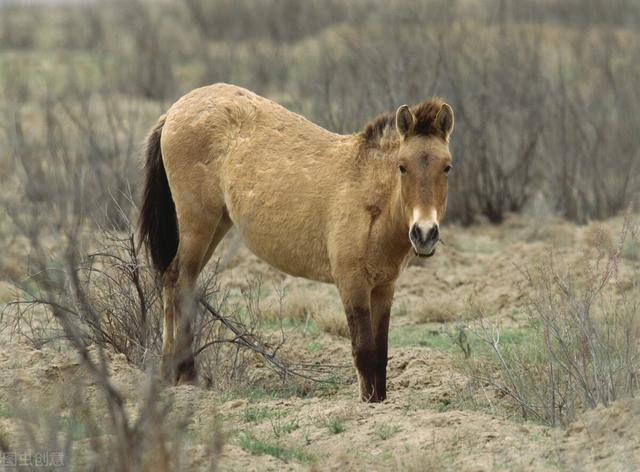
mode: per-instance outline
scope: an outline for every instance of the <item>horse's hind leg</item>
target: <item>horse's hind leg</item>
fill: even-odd
[[[211,258],[215,250],[224,237],[232,226],[233,224],[230,219],[227,212],[226,207],[223,211],[212,238],[208,249],[205,255],[201,269],[201,271]]]
[[[194,381],[196,377],[195,361],[192,348],[193,336],[193,318],[196,312],[195,285],[198,276],[210,258],[215,248],[227,232],[231,225],[225,212],[222,208],[213,215],[199,215],[199,218],[190,218],[188,222],[182,223],[180,230],[180,241],[177,256],[177,273],[175,281],[174,304],[175,308],[174,333],[175,342],[173,363],[175,368],[175,383],[188,383]]]
[[[162,344],[162,358],[161,369],[163,377],[168,381],[174,382],[174,367],[173,363],[174,349],[174,312],[175,308],[174,295],[174,289],[177,277],[177,259],[175,257],[167,269],[163,277],[163,288],[164,310]]]

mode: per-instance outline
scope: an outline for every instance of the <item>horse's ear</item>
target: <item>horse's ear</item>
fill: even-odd
[[[398,108],[396,115],[396,128],[399,134],[404,138],[410,135],[413,131],[416,123],[416,119],[410,109],[407,105],[403,105]]]
[[[453,130],[454,126],[454,115],[451,106],[445,103],[437,114],[434,120],[434,123],[437,129],[441,131],[447,141],[449,140],[449,137]]]

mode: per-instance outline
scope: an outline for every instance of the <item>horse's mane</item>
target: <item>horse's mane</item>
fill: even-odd
[[[445,102],[439,98],[432,98],[411,107],[411,111],[416,119],[416,123],[413,134],[425,136],[437,136],[446,139],[442,132],[435,124],[435,119]],[[395,126],[396,110],[381,115],[367,123],[361,134],[365,142],[369,145],[378,145],[382,139],[389,130],[395,132]]]

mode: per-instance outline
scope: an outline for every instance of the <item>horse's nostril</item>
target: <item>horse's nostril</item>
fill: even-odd
[[[411,231],[410,236],[414,241],[419,242],[422,240],[422,236],[421,231],[418,225],[414,224],[412,227]]]
[[[434,225],[429,231],[427,235],[427,240],[430,241],[435,241],[439,239],[439,229],[438,225]]]

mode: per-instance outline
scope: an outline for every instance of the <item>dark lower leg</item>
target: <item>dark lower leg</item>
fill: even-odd
[[[371,327],[370,309],[362,307],[355,307],[348,310],[347,315],[351,335],[352,345],[352,353],[359,380],[360,392],[361,400],[369,402],[374,402],[381,401],[379,390],[376,387],[376,376],[378,360]]]
[[[386,374],[388,354],[387,342],[385,337],[384,341],[376,340],[377,347],[376,356],[377,360],[375,372],[375,390],[377,391],[381,401],[386,399]]]
[[[372,322],[373,334],[376,351],[375,388],[382,400],[386,399],[386,372],[388,357],[388,336],[390,313],[393,296],[393,286],[385,286],[383,287],[376,287],[372,292],[371,298],[372,312]]]

